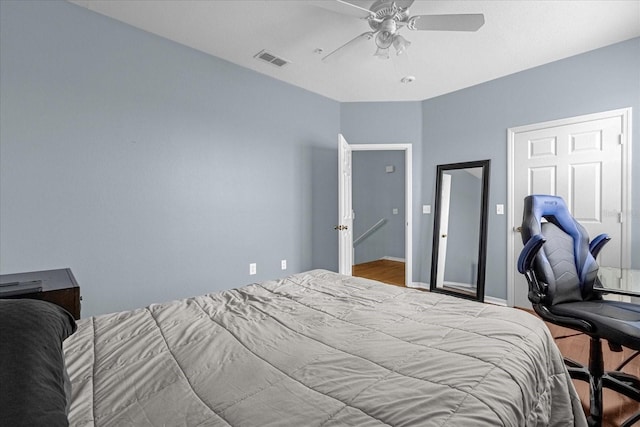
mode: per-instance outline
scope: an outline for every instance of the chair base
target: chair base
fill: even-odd
[[[571,378],[589,383],[590,387],[590,402],[588,422],[591,427],[600,427],[602,423],[602,403],[603,405],[602,392],[603,388],[607,388],[640,402],[640,379],[632,375],[619,371],[604,371],[604,367],[602,349],[602,344],[599,338],[591,337],[590,344],[590,355],[588,368],[570,359],[565,358],[565,363]],[[630,427],[640,420],[640,412],[637,412],[624,422],[620,427]],[[637,356],[636,352],[631,358]]]
[[[639,422],[640,422],[640,412],[638,412],[632,416],[623,423],[620,427],[631,427],[638,424],[635,424]]]

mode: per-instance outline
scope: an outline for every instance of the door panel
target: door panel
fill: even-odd
[[[528,194],[556,194],[556,167],[539,167],[537,168],[530,168],[529,173],[529,177]]]
[[[540,139],[533,139],[529,141],[529,156],[531,159],[540,158],[545,158],[552,157],[556,156],[557,152],[556,148],[557,146],[557,142],[556,138],[544,138]]]
[[[347,275],[352,275],[353,256],[353,224],[352,193],[352,151],[350,146],[342,135],[339,134],[339,193],[339,223],[336,229],[339,234],[339,273]]]
[[[617,214],[622,211],[623,199],[622,176],[623,152],[620,140],[623,131],[621,116],[590,120],[578,120],[574,123],[555,126],[528,127],[533,129],[513,132],[513,220],[516,227],[520,225],[524,197],[530,194],[549,194],[564,197],[572,214],[587,230],[591,238],[602,233],[608,233],[612,239],[605,247],[598,258],[599,265],[620,267],[623,259],[623,240],[622,225]],[[514,271],[514,305],[529,308],[530,304],[527,298],[527,285],[522,275]],[[523,246],[521,239],[518,234],[513,241],[513,259],[516,260]]]
[[[601,162],[593,163],[577,165],[571,165],[570,184],[569,182],[571,199],[567,201],[568,206],[574,217],[581,223],[590,222],[602,222],[602,204],[601,183],[602,185]]]

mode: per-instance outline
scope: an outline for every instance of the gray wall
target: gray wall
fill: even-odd
[[[337,236],[333,230],[337,217],[337,132],[342,132],[350,143],[412,143],[413,151],[414,281],[429,282],[433,218],[421,213],[421,204],[434,204],[435,165],[488,158],[492,160],[486,295],[506,299],[506,216],[495,216],[495,203],[506,203],[506,129],[515,126],[632,106],[635,182],[640,169],[640,37],[423,102],[339,103],[211,57],[62,1],[0,2],[0,273],[6,273],[71,266],[82,287],[84,316],[227,288],[312,268],[337,269]],[[633,263],[640,268],[640,185],[633,185]],[[248,263],[258,262],[258,275],[248,276]],[[290,262],[287,272],[279,270],[280,258]]]
[[[355,215],[353,226],[354,246],[354,263],[358,264],[375,260],[385,257],[405,258],[405,153],[401,151],[354,151],[352,159],[352,180],[353,208]],[[382,219],[387,220],[382,226],[359,243],[355,245],[355,240]],[[394,166],[394,171],[390,173],[385,171],[385,166]],[[397,214],[393,214],[393,208],[397,209]]]
[[[1,2],[0,7],[0,124],[0,273],[70,267],[81,285],[84,316],[146,305],[155,302],[234,287],[313,268],[337,269],[337,238],[333,228],[337,215],[337,136],[340,124],[339,103],[160,38],[63,1]],[[258,263],[258,275],[249,276],[249,262]],[[288,259],[288,271],[280,271],[280,259]]]
[[[632,262],[636,268],[640,267],[640,179],[640,56],[640,37],[535,68],[439,97],[423,101],[423,200],[433,200],[435,187],[435,165],[440,164],[485,159],[492,159],[491,168],[487,258],[486,295],[506,299],[506,275],[507,215],[495,215],[495,204],[507,204],[507,128],[626,107],[633,107],[633,213],[633,243]],[[432,222],[423,231],[422,237],[431,241]]]

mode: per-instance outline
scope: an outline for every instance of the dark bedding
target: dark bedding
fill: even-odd
[[[44,301],[28,299],[0,299],[0,426],[46,426],[55,427],[68,425],[67,413],[70,394],[70,383],[65,369],[62,342],[76,330],[76,324],[71,314],[58,306]]]

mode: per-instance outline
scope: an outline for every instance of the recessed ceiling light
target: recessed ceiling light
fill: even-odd
[[[411,83],[415,81],[415,76],[413,76],[409,75],[404,77],[400,80],[402,84],[407,84]]]

